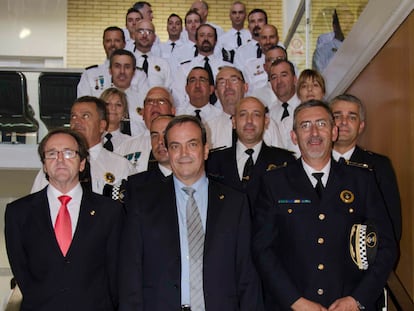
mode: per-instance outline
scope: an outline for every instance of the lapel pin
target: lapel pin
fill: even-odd
[[[93,216],[95,215],[95,210],[91,210],[93,211],[90,211],[90,215]]]
[[[219,199],[222,200],[223,200],[225,196],[222,194],[220,196],[219,194]]]

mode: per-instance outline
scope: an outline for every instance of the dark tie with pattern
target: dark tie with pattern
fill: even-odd
[[[195,109],[194,111],[196,115],[196,116],[201,122],[201,115],[200,114],[201,110],[199,109]]]
[[[103,146],[106,149],[110,151],[113,151],[114,147],[113,146],[112,140],[111,142],[112,135],[111,133],[107,133],[105,136],[106,140],[107,139]]]
[[[290,115],[289,114],[287,107],[290,105],[286,102],[285,101],[282,105],[283,109],[284,107],[283,113],[281,119],[282,120]]]
[[[204,62],[204,67],[208,73],[209,77],[209,83],[214,86],[214,78],[213,74],[212,69],[209,63],[209,59],[206,55],[206,57],[204,57],[205,64]],[[210,96],[210,104],[214,105],[216,103],[217,99],[217,98],[214,91]]]
[[[246,160],[245,165],[243,170],[243,174],[242,181],[244,186],[246,186],[250,178],[250,176],[251,170],[254,164],[252,155],[254,152],[254,150],[250,148],[246,150],[245,149],[245,153],[249,155],[248,159]]]
[[[205,237],[200,214],[194,196],[195,189],[188,187],[183,187],[182,189],[189,197],[186,206],[186,215],[187,229],[188,245],[190,269],[190,298],[191,310],[200,311],[204,311],[205,307],[203,289],[203,264],[204,242]]]
[[[242,40],[240,35],[240,31],[237,31],[236,35],[237,33],[237,45],[239,48],[242,44]]]
[[[320,173],[312,173],[312,175],[317,181],[317,185],[316,183],[315,189],[317,193],[319,198],[322,198],[322,196],[324,188],[322,181],[322,178],[324,174],[323,172],[318,172]]]
[[[143,70],[146,74],[148,77],[148,62],[147,60],[148,56],[144,54],[141,56],[145,59],[144,60],[142,68]]]
[[[171,51],[172,53],[176,45],[176,43],[174,42],[171,43],[172,49],[171,47]]]
[[[262,50],[259,44],[260,43],[255,44],[257,45],[257,58],[261,58],[262,54]]]

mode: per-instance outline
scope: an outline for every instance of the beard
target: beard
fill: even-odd
[[[199,50],[206,53],[214,51],[214,47],[209,41],[205,40],[205,42],[204,40],[199,48]]]

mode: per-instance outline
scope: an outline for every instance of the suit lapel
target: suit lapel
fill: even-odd
[[[216,232],[218,232],[216,228],[223,204],[224,200],[223,199],[225,194],[221,190],[218,183],[214,182],[213,180],[209,180],[208,193],[208,204],[207,213],[206,228],[204,248],[204,259],[209,250],[209,243],[211,239],[211,235],[212,235]]]

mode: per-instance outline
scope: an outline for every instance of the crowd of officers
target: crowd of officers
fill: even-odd
[[[400,198],[395,174],[389,158],[360,148],[357,141],[365,126],[365,108],[360,99],[350,94],[337,95],[330,103],[324,102],[325,84],[323,76],[316,70],[308,69],[298,73],[280,42],[276,26],[267,24],[266,11],[254,8],[247,16],[248,29],[244,29],[246,10],[243,2],[235,1],[230,8],[231,29],[227,32],[208,21],[208,4],[204,1],[195,1],[185,16],[185,31],[180,16],[172,13],[167,20],[168,42],[160,43],[152,23],[153,12],[148,2],[138,2],[126,13],[126,28],[107,27],[103,35],[103,44],[107,57],[105,63],[85,69],[78,87],[78,96],[71,109],[70,129],[53,129],[43,138],[38,150],[43,166],[36,177],[31,194],[7,205],[5,231],[7,251],[14,276],[23,295],[21,310],[215,310],[380,310],[384,304],[383,289],[389,274],[396,264],[401,230]]]

